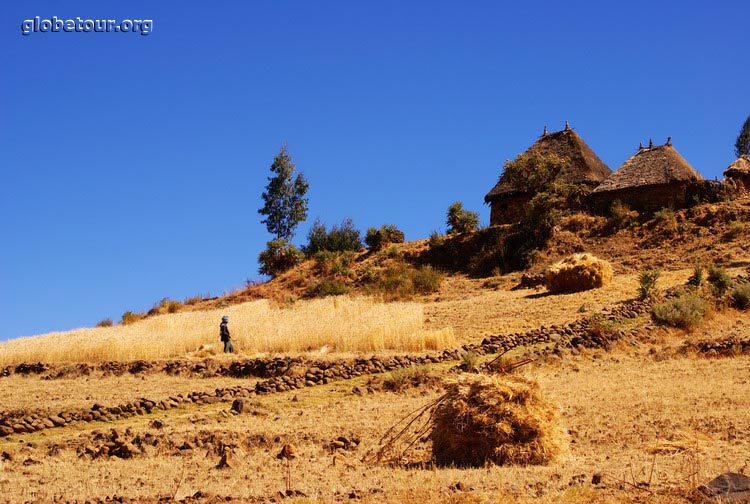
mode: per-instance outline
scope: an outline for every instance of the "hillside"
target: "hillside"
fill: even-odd
[[[725,471],[750,471],[750,387],[750,346],[746,306],[738,301],[750,282],[750,199],[663,213],[650,220],[613,225],[612,219],[577,215],[566,218],[528,271],[502,271],[508,249],[498,246],[513,228],[499,227],[459,236],[397,244],[380,251],[314,258],[270,281],[221,297],[174,304],[160,303],[149,316],[128,324],[37,336],[0,344],[0,502],[66,502],[228,502],[499,502],[695,502],[697,487]],[[429,435],[422,435],[400,457],[374,461],[384,434],[405,416],[440,400],[451,383],[480,371],[501,380],[512,363],[525,364],[513,373],[533,382],[554,409],[557,426],[564,435],[562,454],[548,465],[457,467],[435,465]],[[610,284],[582,292],[554,295],[533,284],[537,274],[564,255],[585,250],[611,262],[615,274]],[[217,353],[217,321],[228,312],[238,354]],[[637,299],[641,273],[649,268],[661,269],[654,298]],[[699,317],[682,326],[673,313],[690,303],[701,302]],[[716,267],[695,282],[695,265]],[[295,457],[284,461],[285,445],[292,445]],[[657,307],[674,309],[657,320]]]

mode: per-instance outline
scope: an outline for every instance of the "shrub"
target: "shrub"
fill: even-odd
[[[433,230],[430,235],[428,244],[430,248],[442,246],[445,242],[445,237],[438,232],[437,230]]]
[[[463,208],[462,202],[456,201],[449,206],[447,213],[447,234],[453,234],[474,231],[479,227],[479,217],[477,213]]]
[[[410,366],[393,370],[385,376],[383,380],[383,388],[395,392],[401,392],[410,387],[417,386],[423,383],[430,381],[429,372],[423,367],[418,367]]]
[[[665,301],[654,306],[652,310],[652,317],[654,321],[660,324],[675,327],[679,327],[688,330],[698,326],[702,321],[706,312],[706,302],[701,298],[692,294],[682,294],[676,298]]]
[[[112,319],[109,318],[105,318],[97,323],[95,327],[112,327],[113,323]]]
[[[307,236],[307,245],[303,249],[308,257],[314,256],[319,252],[327,251],[326,245],[327,245],[328,234],[325,226],[318,217],[316,219],[309,229]]]
[[[195,296],[185,299],[184,304],[187,305],[194,305],[202,301],[202,297],[200,296]]]
[[[589,322],[587,332],[590,336],[608,338],[614,335],[617,330],[615,322],[607,319],[603,316],[599,314],[589,317]]]
[[[470,351],[461,356],[461,364],[459,365],[462,370],[468,372],[477,372],[479,364],[479,355],[474,352]]]
[[[733,221],[728,222],[723,237],[724,241],[731,241],[737,238],[748,230],[744,223],[733,220]]]
[[[442,274],[430,265],[426,265],[415,271],[412,275],[412,281],[416,292],[426,294],[436,292],[439,290],[442,279]]]
[[[612,278],[612,269],[609,262],[599,259],[590,254],[574,254],[550,267],[546,272],[546,288],[553,293],[576,292],[601,287],[609,283]]]
[[[732,303],[735,308],[742,310],[746,310],[750,308],[750,284],[742,284],[734,287],[731,294]]]
[[[660,270],[656,269],[649,269],[642,272],[639,276],[639,286],[638,290],[640,299],[650,299],[655,293],[656,283],[661,274]]]
[[[383,295],[384,300],[389,301],[412,298],[415,294],[426,294],[438,291],[444,275],[436,269],[429,265],[416,269],[402,261],[391,261],[386,267],[377,272],[372,269],[366,270],[361,279],[367,286],[370,293],[378,293]]]
[[[341,295],[345,294],[349,292],[349,288],[347,284],[340,280],[333,279],[331,280],[324,280],[308,291],[309,294],[323,297]]]
[[[694,287],[700,287],[703,282],[703,274],[704,272],[702,266],[695,266],[692,275],[687,279],[687,284]]]
[[[656,225],[664,229],[664,230],[674,233],[677,229],[677,221],[675,213],[670,207],[664,207],[660,210],[655,212],[653,216],[655,221]]]
[[[142,312],[135,313],[129,310],[122,314],[121,321],[121,325],[128,325],[136,322],[143,319],[145,316]]]
[[[392,245],[386,252],[385,250],[385,255],[387,258],[394,259],[401,259],[403,255],[396,245]]]
[[[314,222],[308,233],[308,244],[304,247],[304,251],[308,256],[312,256],[318,252],[325,250],[333,252],[354,251],[359,251],[362,247],[362,243],[360,237],[360,231],[355,228],[351,218],[345,218],[339,226],[333,225],[329,232],[319,219]]]
[[[573,185],[558,181],[554,181],[543,191],[536,194],[526,206],[520,222],[520,242],[518,246],[519,253],[522,257],[523,266],[527,268],[532,266],[539,258],[538,251],[545,246],[557,228],[561,225],[563,217],[568,213],[573,202],[570,197],[575,193]]]
[[[325,274],[329,273],[334,262],[336,261],[337,255],[333,252],[326,250],[321,250],[312,255],[315,263],[315,270],[321,273]]]
[[[636,223],[639,215],[637,211],[631,210],[618,199],[613,201],[610,210],[609,227],[614,231],[626,228]]]
[[[502,178],[508,181],[510,185],[520,188],[524,188],[531,192],[538,192],[543,190],[556,179],[562,168],[569,164],[569,159],[555,154],[544,155],[537,153],[533,153],[527,154],[519,154],[514,161],[507,160],[503,168]]]
[[[707,281],[711,284],[715,296],[720,298],[726,294],[733,285],[731,278],[725,269],[715,265],[711,265],[708,269]]]
[[[380,251],[387,243],[403,243],[405,239],[404,233],[398,229],[395,225],[387,224],[377,228],[368,228],[365,238],[365,243],[371,252],[375,252]]]
[[[258,261],[260,265],[259,270],[261,274],[267,275],[274,277],[283,272],[301,263],[304,259],[304,254],[287,240],[282,238],[278,238],[268,242],[265,250],[260,253]]]
[[[159,314],[171,313],[175,313],[179,311],[182,306],[182,303],[168,298],[163,298],[160,302],[155,305],[147,314],[148,316]]]

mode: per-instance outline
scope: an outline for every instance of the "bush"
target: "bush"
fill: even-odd
[[[724,268],[712,264],[708,269],[707,281],[711,284],[715,296],[719,298],[723,297],[733,285],[731,278]]]
[[[563,217],[568,213],[569,209],[576,206],[575,201],[579,193],[574,185],[555,180],[542,191],[536,194],[526,206],[520,222],[520,242],[518,247],[519,253],[522,257],[523,266],[527,268],[532,266],[539,258],[538,251],[546,246],[553,233],[562,223]]]
[[[121,325],[128,325],[136,322],[142,320],[145,316],[142,312],[135,313],[129,310],[122,314],[121,321]]]
[[[706,302],[701,298],[691,294],[682,294],[676,298],[665,301],[654,306],[652,310],[652,319],[659,324],[686,329],[691,329],[698,326],[702,321],[706,312]]]
[[[599,259],[590,254],[574,254],[557,263],[549,268],[546,273],[546,288],[553,293],[563,293],[576,292],[601,287],[609,283],[612,278],[612,269],[609,262]]]
[[[653,216],[656,224],[658,226],[669,232],[674,233],[677,229],[677,221],[675,213],[670,207],[664,207],[660,210],[655,212]]]
[[[733,220],[733,221],[728,222],[723,237],[724,241],[731,241],[737,238],[743,234],[747,232],[747,227],[744,223]]]
[[[354,251],[359,251],[362,247],[362,243],[360,237],[360,231],[354,227],[353,222],[350,218],[345,218],[339,226],[333,225],[329,231],[327,231],[325,225],[321,223],[319,219],[314,222],[308,233],[308,244],[303,248],[308,257],[325,250],[333,252]]]
[[[428,244],[430,248],[442,246],[445,242],[445,237],[438,232],[437,230],[433,230],[430,235]]]
[[[259,273],[273,277],[301,263],[304,259],[304,254],[287,240],[282,238],[278,238],[268,242],[265,250],[260,253],[258,261],[260,265],[259,269]]]
[[[449,206],[447,213],[447,234],[453,234],[474,231],[479,227],[479,218],[478,213],[464,209],[462,202],[457,201]]]
[[[687,284],[694,287],[700,287],[703,282],[703,274],[704,272],[702,266],[695,266],[692,275],[687,279]]]
[[[618,199],[613,201],[610,210],[609,227],[614,231],[626,228],[636,223],[639,215],[637,211],[631,210]]]
[[[530,192],[537,192],[545,190],[558,176],[560,172],[569,162],[568,158],[552,154],[544,155],[537,153],[532,153],[528,154],[524,153],[518,155],[516,159],[512,161],[509,160],[505,163],[501,177],[506,180],[512,186],[525,189]]]
[[[655,293],[656,283],[661,274],[660,270],[656,269],[649,269],[642,272],[639,276],[639,286],[638,290],[640,299],[650,299]]]
[[[386,301],[412,298],[416,294],[426,294],[438,291],[443,277],[442,273],[429,265],[416,269],[404,262],[396,260],[388,263],[386,267],[379,271],[375,271],[371,269],[366,270],[361,279],[371,293],[381,294]]]
[[[590,336],[603,338],[607,339],[613,336],[617,330],[615,322],[607,319],[603,315],[598,314],[589,318],[589,322],[587,332]]]
[[[184,304],[187,305],[194,305],[202,301],[202,297],[200,296],[193,296],[186,299],[185,298]]]
[[[426,294],[436,292],[439,290],[442,279],[442,274],[432,266],[428,265],[420,268],[412,274],[412,281],[414,286],[414,290],[419,293]]]
[[[345,294],[349,292],[349,288],[347,284],[340,280],[333,279],[331,280],[324,280],[308,290],[308,294],[321,297],[341,295]]]
[[[741,284],[733,288],[731,295],[732,303],[735,308],[742,310],[746,310],[750,308],[750,284]]]
[[[109,318],[105,318],[97,323],[95,327],[112,327],[113,323],[112,319]]]
[[[387,243],[403,243],[405,239],[404,233],[398,229],[395,225],[387,224],[377,228],[368,228],[365,238],[365,243],[371,252],[376,252],[382,249]]]
[[[383,382],[383,389],[395,392],[401,392],[410,387],[414,387],[431,380],[428,371],[423,367],[418,367],[410,366],[393,370],[384,377]]]
[[[468,351],[461,356],[461,363],[459,366],[463,371],[468,372],[478,372],[479,368],[479,355],[472,351]]]
[[[336,253],[326,250],[320,250],[313,255],[313,259],[315,263],[315,270],[320,273],[327,274],[329,273],[337,257]]]
[[[147,316],[170,313],[175,313],[179,311],[182,306],[182,303],[168,298],[163,298],[159,303],[155,304],[153,308],[147,312]]]

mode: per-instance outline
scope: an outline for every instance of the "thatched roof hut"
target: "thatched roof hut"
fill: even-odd
[[[568,161],[556,176],[569,183],[594,186],[603,180],[612,173],[610,168],[602,161],[583,140],[566,122],[565,130],[548,133],[545,126],[544,134],[524,153],[546,156],[555,155]],[[534,193],[533,188],[517,187],[503,174],[490,192],[486,194],[484,201],[492,205],[491,218],[491,224],[511,223],[517,221],[524,204],[530,200]]]
[[[597,207],[601,207],[603,202],[611,204],[616,198],[636,209],[657,209],[669,206],[683,206],[686,187],[692,183],[703,180],[702,176],[687,162],[671,144],[670,138],[665,145],[655,146],[651,143],[646,147],[641,146],[636,153],[592,191],[591,197],[595,200]]]
[[[742,155],[730,165],[724,172],[724,177],[735,181],[746,190],[750,191],[750,160],[747,155]]]

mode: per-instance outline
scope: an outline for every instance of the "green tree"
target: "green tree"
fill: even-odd
[[[457,201],[449,206],[447,213],[447,233],[450,234],[460,233],[474,231],[478,228],[479,222],[479,217],[477,213],[463,208],[462,202]]]
[[[743,155],[750,155],[750,116],[748,116],[744,123],[738,136],[736,140],[735,147],[735,154],[739,157]]]
[[[296,226],[307,219],[308,200],[305,196],[309,188],[309,184],[302,173],[295,175],[295,167],[287,151],[286,146],[282,146],[274,159],[271,169],[274,176],[268,177],[268,185],[262,195],[264,206],[258,210],[259,214],[267,216],[261,222],[265,224],[269,232],[278,239],[290,240],[294,235]]]

